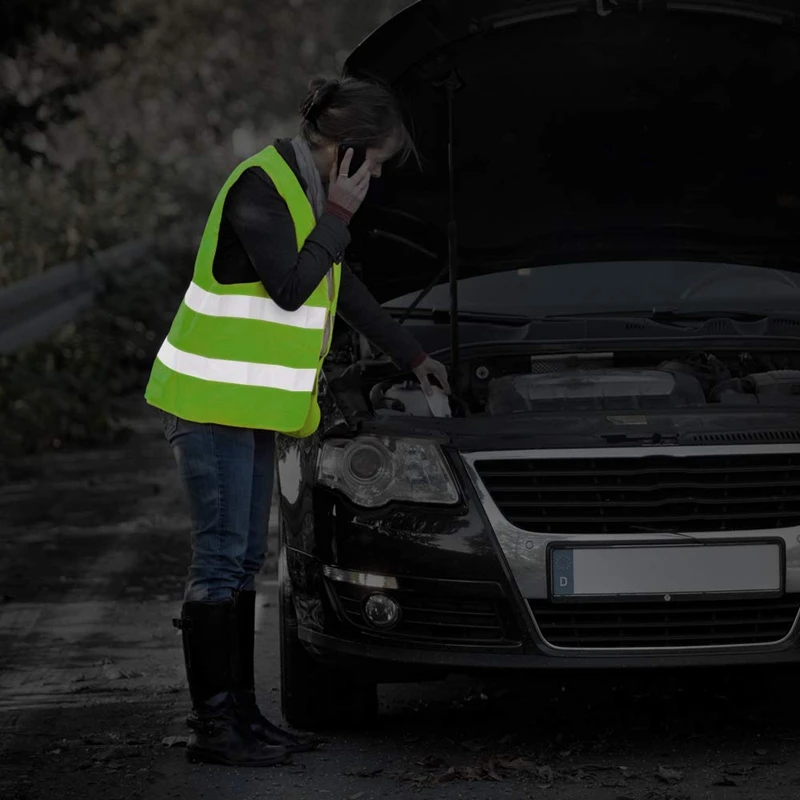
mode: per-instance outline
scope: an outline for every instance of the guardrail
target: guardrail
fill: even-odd
[[[92,256],[53,267],[40,274],[20,280],[0,290],[0,354],[12,353],[28,344],[45,338],[75,319],[81,311],[92,304],[101,276],[111,270],[128,268],[148,255],[169,246],[191,241],[202,230],[197,222],[175,225],[163,234],[119,245]]]

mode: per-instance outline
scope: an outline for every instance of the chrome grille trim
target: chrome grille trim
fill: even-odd
[[[776,646],[787,640],[798,623],[800,612],[800,595],[786,595],[780,599],[752,600],[740,599],[664,603],[648,602],[573,603],[529,602],[534,617],[545,641],[551,648],[595,652],[629,650],[680,650],[698,646],[711,648]],[[652,644],[593,644],[588,641],[592,638],[597,642],[606,642],[617,637],[632,639],[678,639],[682,643]],[[693,645],[684,642],[691,637],[719,640],[713,644]],[[577,640],[575,644],[555,643],[556,638]],[[717,630],[690,634],[691,628]],[[749,642],[739,641],[748,638],[758,640]]]
[[[622,653],[715,652],[732,650],[738,652],[779,648],[796,635],[800,626],[800,609],[788,634],[775,642],[755,644],[711,645],[696,645],[676,647],[652,647],[576,648],[550,645],[541,631],[528,601],[549,599],[548,583],[547,548],[549,544],[618,542],[651,544],[687,541],[734,541],[738,539],[782,538],[786,546],[786,594],[800,593],[800,526],[754,530],[710,532],[652,533],[569,533],[553,534],[529,531],[516,527],[503,516],[478,474],[477,462],[491,460],[521,460],[609,458],[641,458],[649,456],[724,456],[742,454],[771,454],[781,453],[800,454],[800,444],[766,445],[661,446],[557,449],[534,449],[511,451],[462,452],[461,457],[519,593],[520,601],[524,603],[531,631],[549,649],[556,652],[582,653],[588,655]]]

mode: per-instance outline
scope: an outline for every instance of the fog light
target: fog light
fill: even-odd
[[[368,596],[364,602],[363,611],[365,617],[370,624],[376,628],[387,629],[393,627],[399,622],[401,614],[401,609],[399,604],[390,597],[384,594],[377,593]]]

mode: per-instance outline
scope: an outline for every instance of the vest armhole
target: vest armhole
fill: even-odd
[[[244,170],[229,189],[224,200],[220,223],[218,240],[211,269],[211,279],[221,286],[245,283],[259,283],[260,279],[249,257],[245,248],[226,215],[232,192],[237,188],[241,189],[240,182],[246,176],[248,182],[257,180],[262,181],[279,197],[277,189],[269,175],[260,166],[254,165]]]

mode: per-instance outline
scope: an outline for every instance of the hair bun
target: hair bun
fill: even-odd
[[[308,87],[308,93],[300,108],[300,113],[303,118],[309,122],[313,122],[325,108],[329,103],[341,83],[337,80],[328,80],[321,78],[315,78],[310,81]]]

